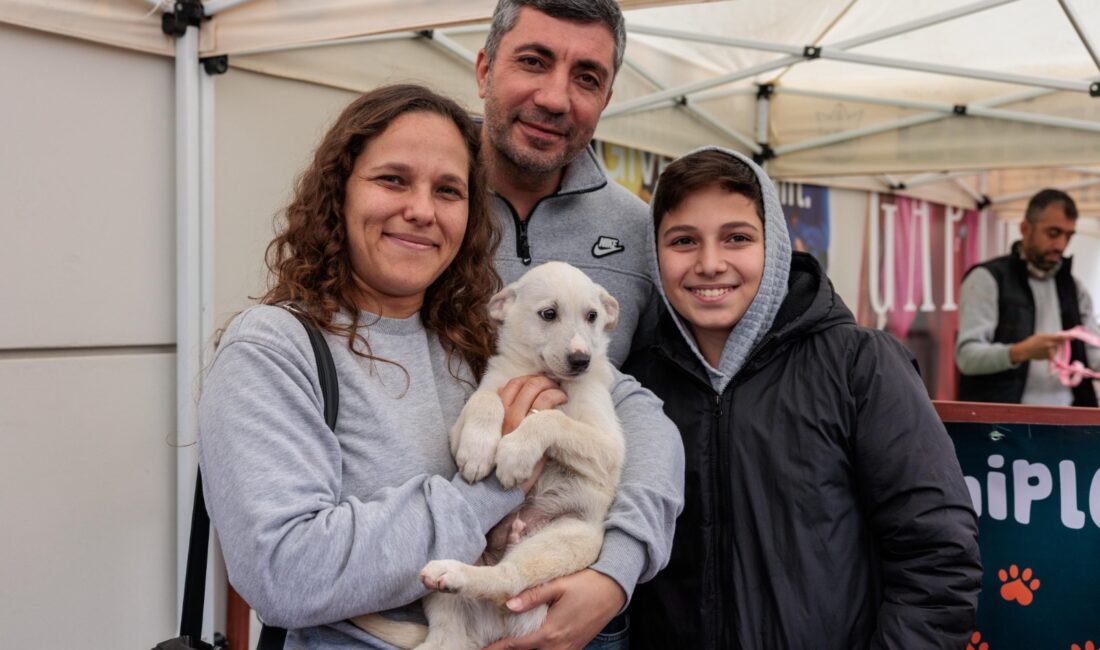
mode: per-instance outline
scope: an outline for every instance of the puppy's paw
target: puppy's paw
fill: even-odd
[[[517,544],[522,540],[523,534],[527,527],[526,523],[524,522],[517,516],[511,524],[508,536],[508,544],[513,545]]]
[[[496,457],[496,475],[503,487],[507,489],[524,482],[532,476],[536,464],[543,454],[543,450],[533,443],[529,436],[513,434],[503,437],[498,446]]]
[[[497,450],[501,437],[499,432],[491,432],[468,425],[462,433],[455,456],[456,463],[464,478],[471,483],[477,482],[490,474],[493,467]]]
[[[466,574],[467,565],[456,560],[434,560],[427,564],[420,573],[420,579],[425,588],[429,590],[450,593],[459,593],[469,580]]]

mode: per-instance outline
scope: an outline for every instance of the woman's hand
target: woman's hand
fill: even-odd
[[[622,608],[626,601],[626,595],[618,583],[606,575],[592,569],[585,570],[528,589],[507,602],[507,607],[514,612],[524,612],[544,603],[549,606],[547,617],[539,629],[526,636],[503,639],[489,646],[486,650],[529,650],[540,649],[563,650],[579,650],[595,637]]]
[[[505,407],[505,414],[502,429],[502,436],[511,433],[528,414],[533,410],[553,409],[567,402],[567,397],[556,382],[542,375],[529,375],[513,378],[497,391]]]
[[[530,414],[532,410],[552,409],[565,403],[568,399],[556,382],[542,375],[530,375],[514,378],[497,391],[505,407],[505,414],[502,426],[502,435],[508,435],[518,427],[523,418]],[[531,477],[519,486],[526,496],[541,475],[545,464],[545,456],[534,467]]]

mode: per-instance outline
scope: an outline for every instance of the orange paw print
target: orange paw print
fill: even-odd
[[[1003,569],[998,570],[998,577],[1003,584],[1000,591],[1001,597],[1007,601],[1015,601],[1024,607],[1032,603],[1034,596],[1033,592],[1039,588],[1041,582],[1037,579],[1032,579],[1032,570],[1026,567],[1021,574],[1016,564],[1012,564],[1007,572]]]
[[[981,641],[981,636],[980,632],[976,631],[970,636],[970,641],[967,645],[965,650],[989,650],[989,644]]]
[[[1075,643],[1071,645],[1071,650],[1097,650],[1095,644],[1090,640],[1085,643],[1084,647],[1081,646]]]

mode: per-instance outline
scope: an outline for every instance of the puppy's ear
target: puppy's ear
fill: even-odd
[[[490,299],[488,307],[490,317],[495,321],[499,323],[503,322],[508,312],[515,301],[516,297],[516,291],[514,282],[498,292]]]
[[[604,328],[607,332],[613,330],[617,325],[619,317],[619,305],[616,299],[605,290],[601,289],[600,296],[601,303],[604,309],[608,319]]]

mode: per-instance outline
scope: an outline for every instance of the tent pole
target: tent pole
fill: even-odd
[[[707,101],[739,95],[754,95],[758,92],[758,88],[750,86],[728,89],[717,89],[698,93],[692,98],[697,102]]]
[[[1024,199],[1028,199],[1036,193],[1033,189],[1028,191],[1015,193],[990,198],[993,205],[1008,203]],[[1092,179],[1061,185],[1057,189],[1068,192],[1074,190],[1083,189],[1100,185],[1100,178],[1096,179]]]
[[[365,43],[415,39],[421,37],[417,32],[406,31],[350,38],[331,41],[322,41],[263,47],[233,51],[232,56],[242,56],[280,52],[285,52]]]
[[[1096,132],[1100,132],[1100,122],[1050,116],[1027,112],[996,109],[975,104],[965,106],[965,112],[969,115],[1026,123]],[[784,87],[778,87],[777,92],[796,95],[857,103],[873,104],[932,111],[948,115],[956,114],[956,107],[950,104],[898,99],[869,97],[844,93],[835,93]]]
[[[1059,0],[1060,5],[1087,51],[1098,69],[1100,69],[1100,57],[1090,38],[1085,32],[1081,26],[1081,22],[1076,12],[1066,0]]]
[[[1095,168],[1075,166],[1071,166],[1069,167],[1064,167],[1063,169],[1068,172],[1086,175],[1100,175],[1100,168]]]
[[[979,2],[904,23],[886,29],[830,44],[825,44],[828,48],[845,50],[938,24],[988,9],[1018,1],[1016,0],[984,0]]]
[[[960,177],[951,178],[952,182],[974,199],[977,204],[980,204],[985,199],[980,192],[974,189],[974,188],[962,181]]]
[[[203,5],[205,14],[207,16],[213,16],[220,12],[230,9],[234,7],[252,1],[250,0],[206,0]]]
[[[631,112],[699,91],[704,90],[754,76],[789,65],[794,62],[802,60],[802,56],[795,56],[791,55],[731,73],[710,79],[674,87],[630,100],[609,107],[603,113],[604,118]]]
[[[719,122],[714,116],[704,109],[689,103],[684,99],[674,104],[706,124],[749,149],[753,153],[759,153],[761,149],[758,144],[737,130]],[[659,90],[663,90],[668,87],[653,76],[648,70],[629,55],[624,55],[624,64],[632,69],[649,83]]]
[[[471,65],[476,65],[476,54],[471,52],[463,46],[438,30],[430,31],[430,40],[446,51],[450,52]]]
[[[176,148],[176,371],[177,441],[179,445],[177,460],[177,585],[184,584],[187,549],[198,453],[194,443],[197,432],[197,399],[196,387],[201,371],[201,272],[199,122],[199,30],[189,26],[183,35],[176,39],[175,74]],[[177,589],[177,612],[182,608],[182,589]],[[211,585],[208,580],[208,598]]]
[[[611,116],[648,107],[674,97],[687,95],[817,57],[854,63],[925,72],[1076,92],[1090,93],[1090,83],[1002,73],[969,68],[913,62],[898,59],[851,53],[845,50],[1012,2],[1017,0],[984,0],[979,2],[900,25],[818,48],[812,58],[805,55],[805,48],[796,46],[644,26],[628,27],[628,32],[750,49],[786,53],[788,56],[740,71],[745,74],[732,73],[712,79],[673,88],[625,102],[605,111],[605,116]]]
[[[789,145],[776,147],[775,152],[776,156],[782,156],[801,151],[825,146],[902,128],[912,127],[931,122],[937,121],[946,117],[940,114],[934,113],[932,114],[918,115],[882,124],[840,132],[817,138],[813,138]]]
[[[199,221],[198,281],[200,289],[198,308],[199,356],[200,372],[212,361],[214,350],[213,344],[216,324],[215,318],[214,257],[215,253],[214,166],[215,153],[214,144],[214,75],[199,70],[198,143],[199,141],[198,170]],[[223,562],[214,560],[221,555],[216,531],[211,530],[210,555],[206,585],[205,610],[211,614],[204,618],[204,634],[213,639],[214,630],[225,630],[223,617],[227,610],[225,603],[227,578]]]
[[[769,160],[774,154],[769,144],[770,104],[770,99],[774,92],[775,88],[772,84],[766,84],[759,87],[756,100],[755,129],[756,140],[758,144],[756,154],[764,154],[765,150],[768,154],[759,156],[759,161],[762,167],[767,170]]]
[[[1089,94],[1090,83],[1084,82],[1056,79],[1026,75],[1021,75],[961,67],[908,61],[889,57],[884,57],[840,51],[830,48],[821,48],[820,58],[859,64],[907,70],[967,78],[994,81],[1025,86],[1029,86]]]

